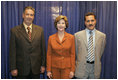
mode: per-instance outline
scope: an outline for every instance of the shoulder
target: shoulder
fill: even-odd
[[[11,32],[15,32],[23,26],[23,24],[21,24],[16,26],[12,28],[11,27]]]
[[[51,35],[50,34],[49,38],[52,39],[56,37],[56,33]]]
[[[66,36],[71,39],[72,38],[74,38],[74,35],[71,34],[66,32]]]
[[[106,34],[98,30],[96,30],[97,34],[102,36],[105,37],[106,37]]]
[[[40,26],[33,24],[32,23],[33,27],[34,27],[38,30],[42,30],[43,32],[43,28]]]
[[[84,30],[83,30],[76,32],[74,35],[74,36],[81,35],[86,31]]]

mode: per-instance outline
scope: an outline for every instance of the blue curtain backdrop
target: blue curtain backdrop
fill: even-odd
[[[111,79],[115,78],[116,80],[117,76],[117,1],[2,1],[1,4],[1,77],[2,79],[9,78],[13,78],[10,73],[9,70],[9,43],[10,33],[10,29],[17,25],[22,24],[23,19],[22,18],[23,8],[27,6],[31,6],[35,8],[36,12],[34,22],[34,24],[42,26],[44,29],[45,40],[46,44],[46,49],[47,47],[48,37],[56,32],[56,30],[54,27],[54,18],[61,14],[67,16],[68,18],[69,23],[69,27],[66,31],[69,33],[73,34],[78,31],[85,29],[84,22],[84,17],[85,13],[89,12],[93,12],[96,14],[97,18],[97,23],[96,28],[107,35],[107,42],[106,46],[105,51],[102,58],[102,67],[101,78]],[[46,73],[46,71],[44,75],[45,76],[41,75],[41,78],[47,78]]]

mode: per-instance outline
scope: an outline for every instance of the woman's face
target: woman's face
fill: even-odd
[[[61,20],[57,22],[57,27],[58,31],[65,31],[66,25],[64,19],[61,19]]]

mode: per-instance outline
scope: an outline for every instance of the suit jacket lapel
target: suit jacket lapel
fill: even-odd
[[[32,29],[31,40],[33,41],[34,38],[37,31],[36,27],[32,24]]]
[[[58,36],[58,31],[56,34],[56,40],[59,44],[63,43],[66,39],[67,35],[67,32],[64,32],[65,34],[61,43]]]
[[[24,37],[29,41],[30,41],[27,33],[24,26],[22,25],[24,24],[22,24],[19,30]],[[32,26],[32,31],[31,38],[31,42],[33,40],[37,31],[36,27],[34,27],[33,23]]]
[[[24,24],[22,24],[19,30],[24,37],[28,40],[29,40],[29,38],[24,26],[22,25]]]
[[[96,45],[98,41],[98,37],[97,30],[95,32],[95,47],[96,49]]]
[[[67,36],[67,32],[63,32],[66,33],[64,35],[64,39],[63,37],[62,43],[66,40]]]
[[[55,38],[58,43],[61,44],[58,36],[58,32],[56,32],[56,34]]]
[[[88,47],[87,38],[86,31],[84,29],[83,34],[85,35],[82,35],[84,42],[86,46],[87,47]]]

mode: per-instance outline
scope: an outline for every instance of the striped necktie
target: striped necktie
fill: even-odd
[[[31,33],[29,25],[27,28],[28,30],[28,35],[30,42],[31,40]]]
[[[87,60],[91,62],[94,61],[94,55],[93,42],[93,32],[92,31],[88,32],[90,33],[90,35],[88,43],[88,51]]]

